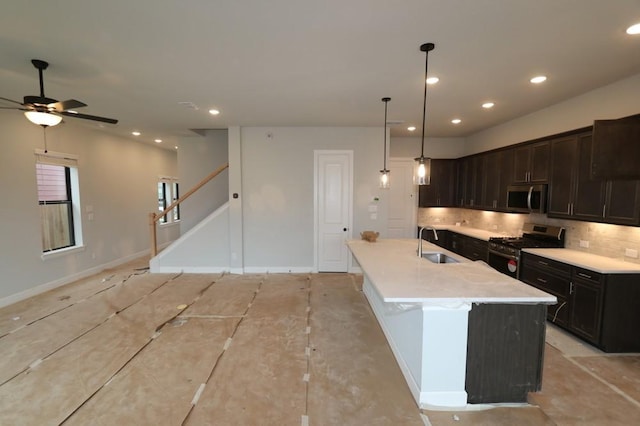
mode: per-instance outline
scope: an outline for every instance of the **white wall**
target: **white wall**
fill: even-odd
[[[181,196],[190,190],[213,171],[228,162],[228,130],[206,130],[203,136],[197,136],[181,138],[178,144],[178,165]],[[229,178],[228,169],[219,175],[196,192],[181,205],[181,219],[180,228],[182,234],[192,228],[211,213],[228,201]]]
[[[450,158],[455,159],[465,155],[465,138],[425,138],[425,144],[424,151],[425,157],[440,159]],[[422,142],[421,137],[394,137],[390,139],[390,157],[397,158],[416,158],[420,156]]]
[[[385,191],[378,188],[378,177],[383,161],[382,128],[304,128],[272,128],[253,127],[241,129],[242,180],[242,191],[244,264],[245,268],[310,268],[314,266],[314,150],[354,150],[354,195],[352,236],[357,239],[362,230],[378,230],[384,237],[387,220],[387,201]],[[371,220],[368,208],[375,197],[379,198],[377,220]]]
[[[83,207],[82,227],[85,249],[58,257],[42,259],[41,235],[36,184],[34,149],[43,147],[43,129],[30,123],[18,111],[0,111],[0,239],[0,299],[64,283],[88,274],[98,272],[104,267],[149,251],[148,214],[157,209],[157,179],[159,175],[177,175],[176,152],[112,136],[86,125],[75,124],[73,119],[47,130],[48,150],[78,155],[80,196]],[[178,226],[161,228],[158,235],[160,244],[178,237]],[[93,221],[89,220],[86,206],[93,206]]]
[[[630,77],[592,91],[530,114],[491,128],[473,135],[467,138],[465,155],[468,155],[500,147],[593,125],[594,119],[614,119],[640,113],[640,73]]]

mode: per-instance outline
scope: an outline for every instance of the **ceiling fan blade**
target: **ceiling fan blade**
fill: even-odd
[[[109,118],[91,115],[86,114],[74,113],[66,111],[61,111],[60,114],[70,117],[85,119],[90,120],[103,122],[107,123],[114,124],[118,123],[118,120]]]
[[[0,100],[2,100],[17,104],[23,106],[24,106],[24,104],[20,102],[6,98],[2,97],[0,97]]]
[[[67,110],[74,109],[87,106],[86,104],[80,101],[73,99],[62,101],[47,104],[47,108],[56,110],[58,112],[66,111]]]

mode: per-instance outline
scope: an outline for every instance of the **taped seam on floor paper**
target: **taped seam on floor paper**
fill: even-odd
[[[229,347],[232,341],[232,338],[228,338],[225,343],[223,347],[223,351],[226,351]]]
[[[305,373],[303,377],[303,381],[305,382],[309,382],[310,375],[309,373]]]
[[[311,352],[310,347],[306,347],[305,350],[305,354],[308,358],[310,356]]]
[[[29,367],[30,369],[34,369],[35,368],[42,363],[42,359],[37,359],[37,360],[30,364]]]
[[[309,426],[309,420],[307,415],[302,415],[301,418],[301,426]]]
[[[115,375],[113,376],[102,386],[105,387],[109,386],[114,379],[115,379]]]
[[[309,305],[308,307],[307,305],[306,310],[307,313],[311,311],[311,307]]]
[[[23,325],[19,327],[10,331],[8,334],[12,334],[26,327],[26,325]]]
[[[311,327],[309,326],[307,326],[305,332],[305,334],[310,334],[311,330]]]
[[[151,337],[151,339],[155,339],[161,335],[161,332],[160,331],[156,331]]]
[[[196,405],[206,385],[205,383],[202,383],[199,387],[194,396],[191,402],[192,405]]]

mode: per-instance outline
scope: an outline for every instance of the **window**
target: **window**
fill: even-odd
[[[82,243],[80,220],[80,211],[77,166],[77,159],[70,155],[36,150],[36,169],[37,187],[42,237],[42,253],[47,253],[62,249],[78,246]]]
[[[165,177],[161,177],[158,183],[158,211],[161,212],[165,210],[169,205],[178,200],[179,196],[179,184],[176,178]],[[180,221],[180,206],[178,205],[170,212],[162,217],[158,222],[162,224]]]

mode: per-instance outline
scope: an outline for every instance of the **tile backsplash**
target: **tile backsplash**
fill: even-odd
[[[419,225],[440,224],[454,225],[458,223],[464,226],[493,231],[506,235],[519,236],[522,232],[522,224],[526,222],[559,226],[565,227],[565,247],[576,250],[640,264],[640,259],[631,257],[625,255],[627,248],[640,253],[640,228],[636,227],[557,219],[549,218],[542,214],[514,214],[456,208],[420,208],[418,214],[418,221]]]

